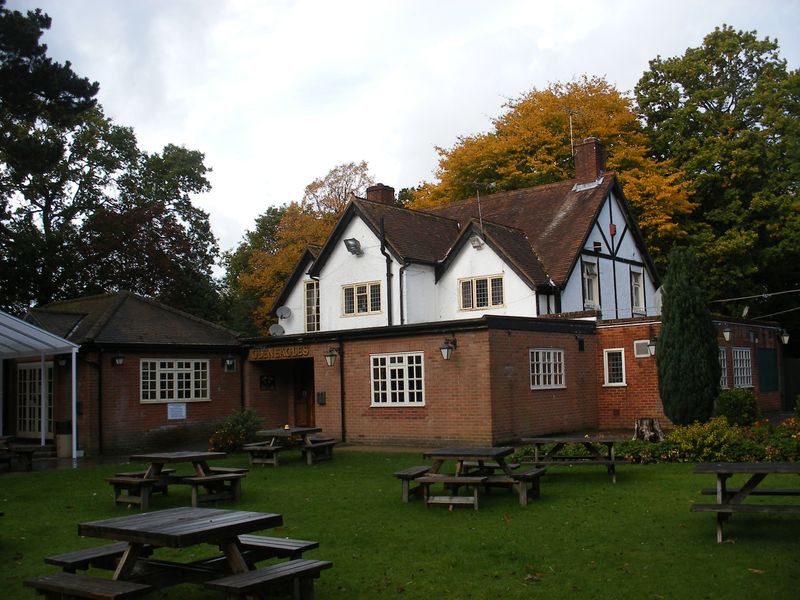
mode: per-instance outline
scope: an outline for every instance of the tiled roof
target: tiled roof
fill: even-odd
[[[239,346],[239,338],[237,333],[175,309],[129,292],[121,292],[114,294],[102,295],[66,300],[31,309],[27,317],[28,321],[78,344],[125,344],[199,346]]]
[[[433,264],[444,259],[459,233],[458,221],[425,212],[411,210],[357,198],[353,202],[357,207],[360,213],[380,238],[381,219],[383,219],[387,242],[401,259],[417,262]]]
[[[564,285],[583,244],[610,188],[617,184],[614,173],[606,173],[598,185],[573,192],[574,181],[569,181],[493,194],[481,198],[479,208],[476,198],[429,210],[435,214],[457,220],[464,226],[472,219],[482,217],[484,223],[491,222],[524,231],[530,245],[545,272],[556,285]],[[515,247],[520,251],[518,239]],[[535,280],[535,275],[531,272],[530,277]]]

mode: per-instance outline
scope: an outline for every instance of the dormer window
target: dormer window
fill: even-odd
[[[504,304],[503,281],[502,275],[487,277],[479,277],[459,280],[460,294],[460,310],[477,310],[485,308],[502,306]]]
[[[583,262],[583,285],[584,309],[594,309],[599,308],[600,304],[599,284],[599,280],[597,264],[593,262]]]

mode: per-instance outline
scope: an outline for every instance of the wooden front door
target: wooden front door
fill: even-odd
[[[295,361],[294,370],[294,424],[298,426],[315,426],[314,411],[314,378],[313,359]]]

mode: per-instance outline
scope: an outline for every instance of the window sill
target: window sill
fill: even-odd
[[[605,383],[604,382],[603,387],[627,387],[627,383],[623,382],[624,383]]]
[[[159,405],[179,403],[192,403],[207,402],[211,402],[211,398],[207,399],[185,399],[163,400],[139,400],[140,404],[145,405]]]

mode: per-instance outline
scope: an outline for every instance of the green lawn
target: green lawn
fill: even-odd
[[[318,599],[384,598],[511,599],[515,598],[640,599],[795,599],[800,597],[800,518],[769,515],[736,515],[725,530],[728,543],[716,544],[713,514],[689,512],[691,501],[711,501],[699,495],[700,488],[714,485],[713,478],[693,474],[691,464],[626,465],[619,467],[617,484],[599,467],[551,468],[542,481],[542,497],[521,508],[516,496],[499,489],[483,497],[480,510],[436,506],[428,509],[418,500],[406,505],[400,501],[400,482],[390,475],[394,470],[425,463],[420,454],[360,452],[337,450],[333,462],[308,467],[292,455],[282,456],[280,468],[253,468],[243,482],[243,500],[219,507],[282,513],[285,527],[265,533],[320,541],[320,548],[306,556],[333,560],[334,568],[323,572],[315,587]],[[43,563],[44,556],[104,542],[77,538],[77,522],[127,514],[127,508],[113,506],[111,489],[102,478],[121,469],[117,464],[73,469],[0,474],[0,578],[3,599],[34,598],[33,591],[22,586],[24,578],[57,570]],[[195,586],[178,586],[149,597],[182,600],[223,597]],[[176,485],[167,497],[154,496],[151,510],[190,504],[189,488]],[[216,551],[213,547],[175,551],[173,558],[193,560]],[[769,477],[765,484],[778,487],[797,486],[797,477]],[[219,464],[242,466],[247,462],[244,455],[234,455]]]

